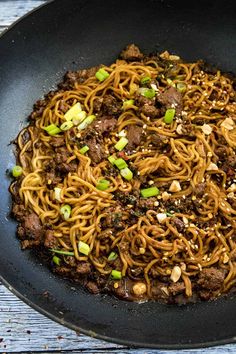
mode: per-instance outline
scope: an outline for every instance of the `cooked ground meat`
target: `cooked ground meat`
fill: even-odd
[[[54,236],[54,232],[51,230],[47,230],[45,233],[44,246],[48,248],[56,249],[58,246],[58,239]]]
[[[110,131],[114,130],[117,125],[117,120],[111,116],[101,116],[103,117],[99,117],[91,126],[91,128],[95,129],[98,132],[102,134],[106,134],[107,135]]]
[[[206,187],[206,183],[204,182],[205,183],[201,183],[197,185],[195,186],[197,187],[195,187],[193,192],[195,193],[197,197],[202,197],[204,195]]]
[[[24,234],[25,239],[26,238],[32,239],[37,241],[41,241],[43,237],[44,233],[43,227],[38,216],[34,213],[30,213],[30,214],[25,216],[22,220],[20,226],[21,224],[21,226],[20,232],[22,239]]]
[[[141,53],[139,48],[135,45],[133,44],[129,44],[121,53],[121,58],[128,61],[138,61],[142,59],[143,58],[143,54]]]
[[[173,295],[176,295],[184,292],[185,288],[185,286],[184,282],[175,282],[177,283],[173,283],[168,287],[168,291]]]
[[[127,129],[127,135],[128,143],[126,147],[126,149],[131,150],[140,145],[142,137],[142,127],[137,126],[133,125],[129,125]]]
[[[103,98],[101,97],[96,97],[93,102],[93,110],[95,113],[100,112],[102,106],[103,100]]]
[[[97,294],[101,291],[100,290],[97,284],[95,283],[97,282],[92,281],[88,281],[85,285],[88,290],[92,293],[95,294]]]
[[[86,275],[90,273],[91,271],[91,264],[87,262],[81,262],[77,265],[76,272],[82,275]]]
[[[88,154],[91,159],[95,164],[100,162],[103,159],[105,150],[103,144],[103,140],[101,135],[97,133],[92,129],[90,130],[89,130],[83,139],[83,141],[82,145],[87,145],[89,148]]]
[[[176,217],[171,217],[171,221],[170,221],[173,226],[178,230],[178,232],[182,233],[185,229],[185,225],[183,221],[180,219]]]
[[[166,109],[171,108],[175,108],[176,112],[176,115],[180,115],[182,111],[183,107],[182,97],[181,93],[171,86],[171,87],[160,93],[157,97],[157,99]]]
[[[54,147],[61,147],[65,145],[65,141],[64,137],[52,137],[50,141],[50,145],[52,145]]]
[[[69,89],[74,88],[75,83],[82,83],[92,76],[95,76],[96,72],[98,71],[100,66],[95,66],[97,67],[92,67],[88,69],[84,69],[77,71],[68,71],[65,76],[64,79],[63,83],[59,84],[59,87],[65,89]]]
[[[139,198],[139,200],[137,200],[137,206],[142,209],[147,210],[151,210],[149,209],[153,210],[155,208],[154,203],[158,200],[154,197],[149,197],[151,198]]]
[[[21,221],[24,220],[24,219],[28,213],[24,205],[22,204],[18,204],[14,203],[12,209],[12,213],[14,217],[15,217],[17,221]]]
[[[167,147],[168,141],[168,137],[166,137],[166,136],[155,133],[150,135],[150,143],[159,149],[165,149]]]
[[[220,289],[222,287],[225,276],[225,274],[223,270],[212,267],[210,268],[203,269],[199,276],[198,285],[199,285],[204,289],[206,289],[212,291]]]
[[[122,106],[122,102],[120,101],[115,97],[110,94],[108,94],[103,97],[103,99],[101,111],[108,115],[115,116],[117,116],[121,111]]]

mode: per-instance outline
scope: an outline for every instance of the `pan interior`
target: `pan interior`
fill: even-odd
[[[64,71],[87,67],[102,63],[111,64],[125,45],[135,42],[145,52],[168,50],[188,60],[204,59],[225,71],[236,71],[236,49],[235,42],[236,28],[234,14],[235,4],[231,1],[224,2],[217,0],[192,2],[165,0],[130,1],[100,0],[62,0],[51,2],[26,17],[2,36],[0,40],[0,118],[1,122],[0,139],[1,143],[0,172],[1,187],[0,210],[0,251],[1,259],[0,274],[5,284],[14,288],[18,296],[40,311],[52,318],[72,328],[97,337],[125,344],[149,347],[178,348],[203,346],[234,341],[236,320],[234,313],[235,298],[220,299],[210,303],[201,303],[184,306],[167,306],[152,302],[140,304],[121,301],[109,296],[95,295],[89,294],[79,287],[53,275],[42,262],[29,251],[22,252],[15,236],[16,224],[9,216],[10,206],[10,198],[8,188],[10,182],[4,172],[14,164],[13,146],[9,144],[25,124],[34,102],[55,86],[61,79]]]

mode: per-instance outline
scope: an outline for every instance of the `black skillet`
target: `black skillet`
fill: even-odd
[[[30,111],[34,102],[61,80],[63,74],[66,70],[87,67],[100,63],[111,64],[124,46],[133,42],[137,44],[146,52],[168,50],[181,56],[187,60],[204,59],[226,71],[236,71],[236,24],[235,19],[236,5],[235,1],[201,0],[195,1],[149,0],[142,1],[128,0],[61,0],[51,2],[25,17],[17,23],[0,38],[0,139],[1,143],[0,164],[0,196],[0,279],[18,296],[32,307],[58,322],[89,335],[123,344],[148,347],[173,348],[199,347],[236,341],[236,298],[220,299],[210,303],[201,303],[181,307],[161,305],[157,303],[148,303],[140,304],[121,301],[109,296],[92,295],[80,288],[52,274],[45,265],[29,251],[21,251],[15,235],[16,223],[9,218],[10,198],[8,191],[9,182],[4,171],[14,163],[12,147],[9,143],[26,123],[26,118]]]

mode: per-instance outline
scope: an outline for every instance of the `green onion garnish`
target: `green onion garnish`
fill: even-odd
[[[109,156],[108,159],[109,162],[113,165],[116,160],[113,156]]]
[[[116,270],[112,270],[111,275],[112,279],[119,280],[122,278],[122,273],[121,272]]]
[[[133,173],[129,168],[125,168],[121,170],[120,169],[120,173],[122,177],[129,181],[130,180],[133,178]]]
[[[133,106],[134,104],[134,100],[132,99],[128,100],[127,100],[123,102],[123,109],[126,110],[130,108],[130,106]]]
[[[159,194],[159,189],[156,187],[152,187],[144,189],[143,190],[142,188],[140,192],[142,197],[146,198],[156,196]]]
[[[169,78],[166,79],[168,80],[166,80],[169,85],[175,87],[175,83]]]
[[[154,89],[150,88],[151,89],[147,88],[140,88],[139,91],[141,94],[141,95],[146,97],[147,98],[152,99],[155,95],[156,93]]]
[[[152,79],[148,76],[144,76],[146,77],[141,78],[140,82],[143,86],[144,85],[150,82],[151,80]]]
[[[114,163],[115,166],[118,167],[119,170],[121,170],[128,167],[128,166],[124,159],[120,158],[119,158],[115,160]]]
[[[78,128],[79,130],[83,130],[87,128],[87,126],[91,124],[96,117],[95,115],[91,115],[89,116],[86,118],[85,118],[81,124],[79,124]]]
[[[65,113],[64,117],[66,121],[69,121],[73,119],[78,117],[78,114],[82,111],[81,104],[78,102],[74,105]]]
[[[59,266],[60,266],[61,260],[59,257],[55,256],[54,255],[52,259],[53,263],[54,263]]]
[[[54,124],[51,124],[44,128],[45,132],[46,130],[48,134],[52,136],[57,134],[61,132],[61,129]]]
[[[108,261],[113,261],[117,259],[118,255],[116,252],[111,252],[108,257]]]
[[[121,137],[119,141],[115,144],[115,148],[119,151],[123,150],[123,149],[128,143],[128,139],[124,137]]]
[[[79,252],[87,256],[88,256],[89,252],[90,252],[90,248],[88,244],[84,242],[80,241],[78,243],[78,248]]]
[[[182,82],[178,83],[177,84],[176,86],[178,91],[182,93],[186,91],[187,88],[185,83],[180,83]]]
[[[95,77],[101,82],[105,80],[105,79],[109,77],[109,74],[105,69],[101,68],[96,72]]]
[[[13,177],[17,178],[18,177],[22,175],[23,171],[22,167],[18,165],[15,165],[12,169],[12,173]]]
[[[89,149],[90,148],[86,145],[82,147],[79,151],[80,153],[84,155]]]
[[[65,251],[53,249],[50,249],[50,251],[55,253],[69,256],[74,256],[74,252]]]
[[[62,131],[66,131],[73,127],[73,125],[74,125],[72,121],[67,121],[63,123],[62,124],[60,127],[60,128]]]
[[[96,186],[97,189],[103,191],[108,189],[110,184],[110,181],[105,179],[101,179]]]
[[[67,220],[70,218],[71,212],[71,206],[67,204],[63,205],[60,209],[60,212],[64,219]]]
[[[167,109],[165,113],[164,120],[165,123],[167,124],[171,124],[174,118],[175,114],[175,109],[173,108],[169,108],[171,109]]]

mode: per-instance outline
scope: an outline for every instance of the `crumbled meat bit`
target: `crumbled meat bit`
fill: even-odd
[[[86,135],[83,139],[83,143],[89,147],[88,155],[95,164],[101,162],[101,161],[104,157],[104,155],[105,151],[103,143],[104,144],[102,137],[99,135],[97,134],[96,136],[93,132],[93,130],[89,130]]]
[[[156,147],[161,150],[162,149],[163,149],[167,146],[168,142],[168,138],[166,136],[155,133],[156,134],[151,134],[150,137],[150,143],[152,144]]]
[[[140,145],[142,136],[142,127],[137,126],[133,125],[129,125],[127,131],[127,135],[128,143],[126,147],[126,149],[131,150]]]
[[[27,214],[27,212],[25,206],[22,204],[15,204],[14,202],[12,209],[12,213],[14,217],[15,217],[17,221],[20,221],[24,219]]]
[[[201,183],[197,185],[196,186],[193,191],[194,192],[196,196],[201,197],[203,196],[206,188],[206,183]]]
[[[51,137],[50,141],[50,145],[54,147],[60,147],[66,144],[65,143],[64,137]]]
[[[24,240],[22,241],[21,242],[21,247],[23,250],[26,249],[36,247],[40,245],[40,241],[38,240]]]
[[[121,111],[122,107],[122,101],[120,101],[115,97],[109,94],[108,94],[103,97],[102,107],[101,111],[106,114],[109,115],[117,116]]]
[[[99,288],[97,284],[95,283],[97,282],[89,281],[88,281],[85,286],[86,286],[86,287],[90,292],[94,294],[98,294],[99,292]]]
[[[210,291],[218,290],[222,287],[225,275],[225,274],[223,270],[212,267],[210,268],[203,269],[199,276],[198,285],[200,285],[203,289],[212,290]]]
[[[121,58],[128,61],[138,61],[142,59],[143,58],[143,54],[141,53],[139,48],[136,45],[132,44],[130,45],[128,45],[121,53]]]
[[[147,116],[151,118],[156,118],[160,116],[160,110],[156,107],[155,106],[155,101],[156,100],[147,98],[139,94],[138,94],[135,99],[135,103],[139,108],[140,106],[140,112]]]
[[[106,134],[115,129],[117,125],[117,120],[111,116],[102,116],[93,122],[90,127],[91,129],[93,128],[98,132],[102,134]]]
[[[91,271],[91,264],[87,262],[81,262],[77,265],[76,272],[82,275],[85,275],[90,273]]]
[[[176,112],[176,115],[180,115],[182,111],[183,107],[182,98],[182,94],[173,87],[168,88],[168,89],[161,93],[157,96],[157,100],[168,109],[169,108],[175,108]]]
[[[58,240],[57,239],[54,235],[54,232],[51,230],[47,230],[45,233],[44,246],[48,248],[57,248],[58,244]]]
[[[23,229],[24,234],[25,238],[29,238],[40,242],[44,233],[44,231],[41,223],[39,218],[36,213],[32,213],[24,217],[23,221],[21,223],[21,230]]]
[[[93,102],[93,111],[94,113],[98,113],[101,109],[103,101],[103,98],[101,97],[96,97]]]
[[[155,196],[150,198],[139,198],[139,200],[137,202],[137,206],[142,209],[147,210],[154,209],[155,205],[154,204],[156,200]]]
[[[78,71],[72,72],[74,71],[68,71],[65,76],[64,78],[64,82],[58,86],[60,87],[60,88],[69,90],[72,88],[74,88],[75,83],[82,83],[88,79],[89,78],[95,75],[100,66],[95,66],[97,67],[92,67],[88,69],[83,69]]]
[[[214,151],[217,156],[218,154],[219,159],[224,161],[227,157],[228,155],[228,151],[227,147],[221,145],[217,147],[216,147]]]
[[[180,231],[180,233],[183,232],[185,230],[185,226],[184,222],[180,219],[176,217],[172,217],[170,222],[171,222],[172,225],[175,226],[179,233]]]
[[[172,283],[168,288],[168,289],[170,293],[170,294],[175,295],[179,294],[183,292],[184,292],[185,288],[185,286],[184,282],[175,282],[177,283]]]

